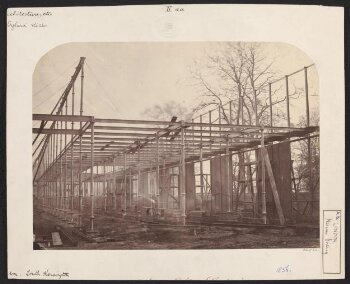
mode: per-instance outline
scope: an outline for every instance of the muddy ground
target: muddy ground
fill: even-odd
[[[302,248],[319,247],[319,237],[318,230],[297,230],[290,228],[285,228],[237,227],[207,226],[170,226],[145,224],[139,221],[115,216],[97,215],[95,221],[96,230],[99,232],[90,236],[101,242],[89,242],[74,234],[73,230],[77,230],[72,226],[46,212],[34,212],[34,234],[39,236],[42,235],[51,235],[51,233],[61,229],[76,242],[76,246],[64,241],[63,247],[50,247],[50,249],[82,249],[86,250],[91,249],[107,250],[120,249],[212,249],[285,248]],[[84,224],[88,224],[89,219],[84,219]]]

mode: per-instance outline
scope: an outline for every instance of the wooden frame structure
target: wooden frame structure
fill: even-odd
[[[243,116],[240,123],[233,123],[232,114],[232,102],[227,103],[226,108],[229,112],[229,121],[222,119],[223,106],[209,112],[209,122],[202,122],[203,115],[191,121],[176,121],[176,117],[169,121],[131,120],[119,119],[103,119],[83,115],[83,100],[84,64],[85,58],[81,58],[72,78],[52,112],[48,114],[33,114],[33,121],[41,121],[40,128],[33,128],[33,132],[36,136],[33,142],[33,184],[42,200],[42,206],[53,208],[56,215],[63,214],[67,220],[74,221],[74,213],[78,216],[78,225],[82,226],[82,218],[87,189],[90,194],[89,200],[90,214],[90,231],[94,231],[95,205],[96,198],[94,189],[102,183],[105,209],[106,211],[108,193],[113,195],[113,208],[117,210],[117,182],[121,183],[120,192],[123,202],[120,209],[127,214],[127,187],[132,188],[132,178],[136,175],[137,191],[141,186],[141,175],[145,172],[155,172],[155,200],[150,203],[157,209],[162,208],[160,198],[161,193],[160,186],[161,171],[172,166],[179,166],[179,194],[180,210],[182,222],[186,221],[186,163],[200,163],[200,176],[203,177],[203,159],[219,156],[226,157],[227,183],[230,184],[229,157],[234,153],[247,149],[261,149],[262,175],[265,176],[265,165],[272,187],[281,225],[285,223],[278,196],[269,157],[265,149],[265,145],[318,134],[318,126],[309,126],[309,114],[308,95],[306,90],[306,103],[307,127],[298,128],[290,126],[288,91],[288,76],[284,77],[287,85],[286,104],[288,116],[286,127],[273,126],[271,103],[269,110],[271,116],[270,125],[243,125]],[[81,77],[80,112],[74,111],[74,89],[79,73]],[[232,187],[227,187],[228,204],[227,211],[232,212]],[[263,223],[266,223],[266,205],[264,196],[262,202]],[[71,114],[68,113],[69,95],[71,95]],[[307,67],[304,67],[305,83],[307,88]],[[215,111],[218,118],[215,122],[210,121]],[[265,186],[263,185],[261,194],[265,195]],[[271,84],[269,84],[270,96],[271,101]],[[201,187],[205,186],[201,177]],[[131,188],[130,195],[134,194]],[[43,138],[37,143],[39,137]],[[136,193],[136,199],[140,194]],[[264,177],[262,183],[266,182]]]

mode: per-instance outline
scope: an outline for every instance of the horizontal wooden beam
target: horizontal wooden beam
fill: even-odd
[[[39,133],[42,134],[55,134],[72,135],[78,135],[80,132],[80,130],[64,129],[42,129],[42,130],[39,128],[33,128],[32,131],[33,134]]]
[[[226,128],[235,129],[241,131],[250,130],[254,130],[258,131],[262,129],[262,126],[250,125],[241,125],[221,123],[222,124],[210,123],[206,123],[184,122],[182,126],[180,121],[178,122],[161,121],[141,120],[137,120],[115,119],[103,119],[95,118],[95,123],[108,123],[129,124],[152,125],[162,125],[173,126],[189,128],[190,127],[199,127]],[[283,130],[287,131],[299,129],[294,127],[274,127],[264,126],[265,131],[271,129],[278,130]]]
[[[80,122],[91,122],[95,119],[94,118],[93,116],[89,116],[71,115],[58,115],[40,114],[33,114],[32,116],[34,121],[61,121]]]
[[[96,118],[95,121],[97,123],[111,123],[128,124],[132,124],[151,125],[164,125],[168,126],[170,125],[175,126],[179,126],[182,124],[179,122],[161,121],[142,120],[135,120],[117,119],[100,119]]]

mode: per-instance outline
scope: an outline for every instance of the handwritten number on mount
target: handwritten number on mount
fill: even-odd
[[[289,264],[288,265],[279,267],[277,268],[276,272],[280,273],[284,273],[291,272],[291,268]]]
[[[166,12],[184,12],[184,8],[174,8],[173,6],[169,5],[170,6],[166,6]]]

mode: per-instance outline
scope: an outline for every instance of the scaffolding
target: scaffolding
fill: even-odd
[[[80,227],[84,226],[83,216],[89,215],[89,231],[95,232],[94,220],[96,215],[111,211],[120,212],[124,215],[134,213],[159,216],[170,213],[177,214],[181,223],[185,224],[191,211],[206,211],[232,214],[238,210],[243,195],[244,204],[250,203],[254,219],[259,220],[264,224],[268,224],[267,186],[272,193],[274,206],[280,224],[284,225],[286,221],[281,194],[278,187],[269,149],[284,143],[288,144],[301,139],[308,141],[310,178],[311,180],[311,157],[310,140],[319,135],[319,126],[310,126],[310,117],[308,93],[308,66],[269,84],[269,102],[267,110],[267,120],[263,123],[246,123],[243,110],[234,121],[234,102],[231,101],[195,118],[190,121],[177,121],[176,116],[170,121],[104,119],[84,115],[84,59],[82,56],[71,79],[53,110],[48,114],[33,114],[33,121],[40,121],[40,127],[33,127],[33,132],[36,136],[33,141],[33,186],[38,206],[52,211],[54,215],[73,223]],[[302,127],[292,127],[290,119],[288,83],[289,76],[304,71],[305,81],[305,115],[307,123]],[[286,112],[286,126],[275,126],[273,115],[275,106],[272,102],[272,85],[282,80],[285,82],[286,90],[284,105]],[[215,174],[204,173],[204,161],[210,161],[213,172],[218,164],[222,169],[220,181],[215,181]],[[254,150],[255,156],[254,161],[244,159],[244,153]],[[80,94],[76,94],[74,86],[78,83],[80,73]],[[76,95],[80,96],[79,111],[74,104]],[[214,183],[220,183],[220,192],[214,190]],[[235,176],[233,166],[238,166],[239,173]],[[233,156],[242,157],[233,163]],[[196,175],[194,165],[199,165]],[[70,104],[71,113],[67,113]],[[221,204],[217,206],[219,197]]]

